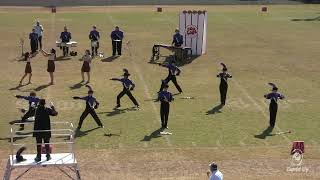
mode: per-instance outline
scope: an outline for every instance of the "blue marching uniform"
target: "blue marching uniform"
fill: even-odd
[[[176,33],[173,37],[173,39],[172,44],[176,47],[181,47],[183,45],[184,41],[183,42],[183,37],[180,33]]]
[[[232,77],[229,73],[225,72],[222,72],[218,74],[217,77],[220,78],[220,83],[219,87],[220,93],[220,97],[221,105],[225,105],[227,94],[228,87],[228,83],[227,82],[228,78],[232,78]]]
[[[274,127],[275,125],[277,113],[278,108],[278,104],[277,103],[278,99],[284,99],[285,97],[281,94],[277,92],[272,92],[263,96],[267,99],[270,99],[269,109],[270,115],[270,122],[269,120],[270,127]]]
[[[162,91],[159,93],[159,97],[158,97],[161,103],[160,108],[161,125],[162,128],[168,128],[167,125],[168,125],[168,121],[170,106],[170,102],[174,100],[174,99],[171,93],[167,91]]]
[[[61,32],[60,37],[60,38],[63,44],[64,43],[70,42],[71,38],[72,40],[71,33],[67,31],[63,31],[65,32]],[[63,55],[66,56],[68,55],[69,51],[69,47],[65,46],[63,46]]]
[[[33,32],[29,34],[30,44],[31,48],[31,52],[32,54],[36,52],[38,48],[38,38],[39,38],[37,33]]]
[[[26,122],[28,118],[33,117],[35,115],[36,109],[37,106],[40,100],[38,97],[34,96],[24,96],[16,95],[17,98],[23,99],[27,100],[29,104],[29,108],[27,112],[24,115],[21,120],[22,123]],[[24,128],[24,124],[21,124],[20,127],[22,131]]]
[[[162,82],[159,92],[161,92],[163,89],[165,84],[168,84],[171,80],[179,92],[180,93],[182,93],[182,90],[178,83],[177,84],[176,76],[179,76],[181,72],[181,70],[176,66],[172,64],[169,64],[164,66],[164,67],[168,68],[168,72],[169,72],[167,77]]]
[[[103,125],[101,121],[97,115],[95,111],[96,108],[98,108],[99,104],[95,97],[91,96],[86,96],[84,97],[76,97],[73,99],[78,99],[85,100],[86,102],[86,107],[84,111],[80,117],[80,118],[77,130],[78,129],[81,129],[82,125],[82,124],[84,120],[87,116],[89,113],[92,116],[99,127],[103,127]]]
[[[91,41],[92,42],[96,41],[97,43],[96,47],[91,46],[93,47],[91,47],[92,51],[92,56],[93,56],[98,54],[99,43],[100,35],[98,31],[96,30],[92,30],[89,35],[89,38]]]
[[[137,101],[132,94],[131,92],[133,89],[134,91],[135,85],[130,79],[126,78],[116,79],[118,78],[114,78],[111,80],[114,80],[122,82],[123,88],[123,90],[118,94],[117,99],[117,106],[115,107],[119,107],[121,106],[120,103],[121,98],[126,94],[134,104],[137,107],[139,107],[139,105]]]

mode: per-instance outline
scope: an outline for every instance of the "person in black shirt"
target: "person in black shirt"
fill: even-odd
[[[223,63],[220,64],[223,66],[222,72],[217,75],[217,77],[221,79],[219,88],[220,92],[220,95],[221,105],[224,106],[226,101],[228,87],[228,83],[227,82],[228,78],[232,78],[232,76],[227,72],[227,68],[225,64]]]
[[[273,128],[275,125],[277,112],[278,108],[278,104],[277,103],[278,99],[283,99],[285,98],[282,94],[278,93],[278,87],[273,83],[268,83],[271,87],[272,85],[272,92],[264,95],[264,96],[266,99],[270,99],[270,103],[269,107],[270,117],[269,126]]]
[[[41,148],[42,140],[45,144],[47,162],[51,159],[50,154],[50,146],[49,146],[51,135],[51,129],[50,116],[56,116],[58,113],[55,109],[52,103],[51,104],[51,108],[49,108],[45,107],[46,101],[45,103],[45,99],[41,99],[38,106],[36,110],[33,137],[37,138],[36,139],[37,145],[37,155],[35,159],[36,163],[37,162],[41,161]]]

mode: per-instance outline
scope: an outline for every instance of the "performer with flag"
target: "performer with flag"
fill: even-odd
[[[86,107],[84,111],[80,117],[79,123],[77,129],[78,130],[80,130],[82,126],[82,124],[84,120],[87,116],[89,113],[92,116],[99,127],[104,128],[104,127],[101,121],[97,115],[95,111],[99,106],[99,103],[93,95],[93,91],[91,87],[92,86],[87,85],[85,86],[89,89],[88,92],[88,96],[82,97],[74,96],[73,99],[78,99],[85,100],[86,102]]]
[[[221,81],[220,82],[219,91],[220,89],[220,95],[221,105],[223,105],[224,107],[226,100],[228,87],[228,83],[227,82],[228,78],[232,78],[232,76],[226,71],[228,71],[226,65],[223,63],[219,63],[223,66],[222,71],[222,72],[217,75],[218,79],[219,77]]]
[[[159,66],[165,67],[168,68],[169,73],[166,79],[162,80],[162,83],[159,91],[158,92],[158,93],[162,91],[164,87],[164,85],[170,83],[168,82],[172,81],[179,92],[180,93],[182,93],[183,92],[181,88],[177,82],[176,77],[177,76],[179,76],[181,72],[181,70],[175,65],[175,61],[170,61],[168,65],[159,64]]]
[[[25,123],[26,122],[28,118],[33,117],[35,114],[36,108],[40,100],[38,97],[37,97],[35,92],[31,92],[29,96],[24,96],[18,95],[14,96],[19,99],[23,99],[28,101],[29,105],[29,109],[28,110],[24,115],[21,120],[21,123]],[[20,126],[20,130],[24,130],[24,124],[21,124]]]
[[[270,119],[269,123],[272,128],[275,126],[277,112],[278,108],[278,104],[277,103],[278,99],[283,99],[285,98],[282,94],[278,93],[278,87],[273,83],[268,83],[272,88],[271,93],[264,95],[264,96],[266,99],[270,99],[269,111],[270,113]]]
[[[124,72],[123,77],[124,78],[113,78],[109,80],[118,81],[122,82],[123,88],[123,90],[118,94],[117,99],[117,103],[116,108],[118,108],[122,105],[120,105],[120,100],[125,94],[129,97],[136,107],[137,108],[139,108],[139,104],[138,103],[132,94],[131,91],[133,91],[135,87],[135,84],[128,78],[130,75],[127,69],[123,69]]]
[[[93,29],[90,33],[89,36],[90,41],[91,39],[91,44],[92,56],[96,56],[98,54],[99,44],[100,35],[98,31],[97,32],[96,27],[94,24]]]

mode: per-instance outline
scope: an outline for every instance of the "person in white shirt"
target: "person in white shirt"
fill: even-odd
[[[207,172],[207,177],[208,175],[209,180],[223,180],[223,175],[218,169],[217,164],[213,162],[214,163],[212,163],[209,165],[210,171]]]
[[[39,34],[38,35],[38,44],[37,48],[38,50],[40,45],[40,50],[42,50],[42,40],[43,30],[44,32],[43,26],[39,23],[41,22],[37,21],[35,27],[34,25],[35,33]]]

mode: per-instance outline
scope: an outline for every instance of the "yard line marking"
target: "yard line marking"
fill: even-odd
[[[142,83],[144,87],[144,92],[148,99],[152,99],[152,97],[144,79],[140,70],[137,66],[132,56],[131,49],[129,43],[128,44],[124,44],[128,51],[128,55],[129,55],[130,62],[134,68],[134,69],[138,75],[140,80]],[[161,120],[159,116],[158,117],[158,112],[156,107],[154,103],[151,100],[150,103],[151,104],[155,117],[159,120],[157,121],[161,123]],[[115,25],[115,21],[113,17],[110,14],[106,13],[108,16],[109,21],[114,25]],[[168,136],[163,136],[168,146],[172,146],[171,142]],[[147,147],[148,147],[148,143],[146,142],[144,142],[144,146]]]

